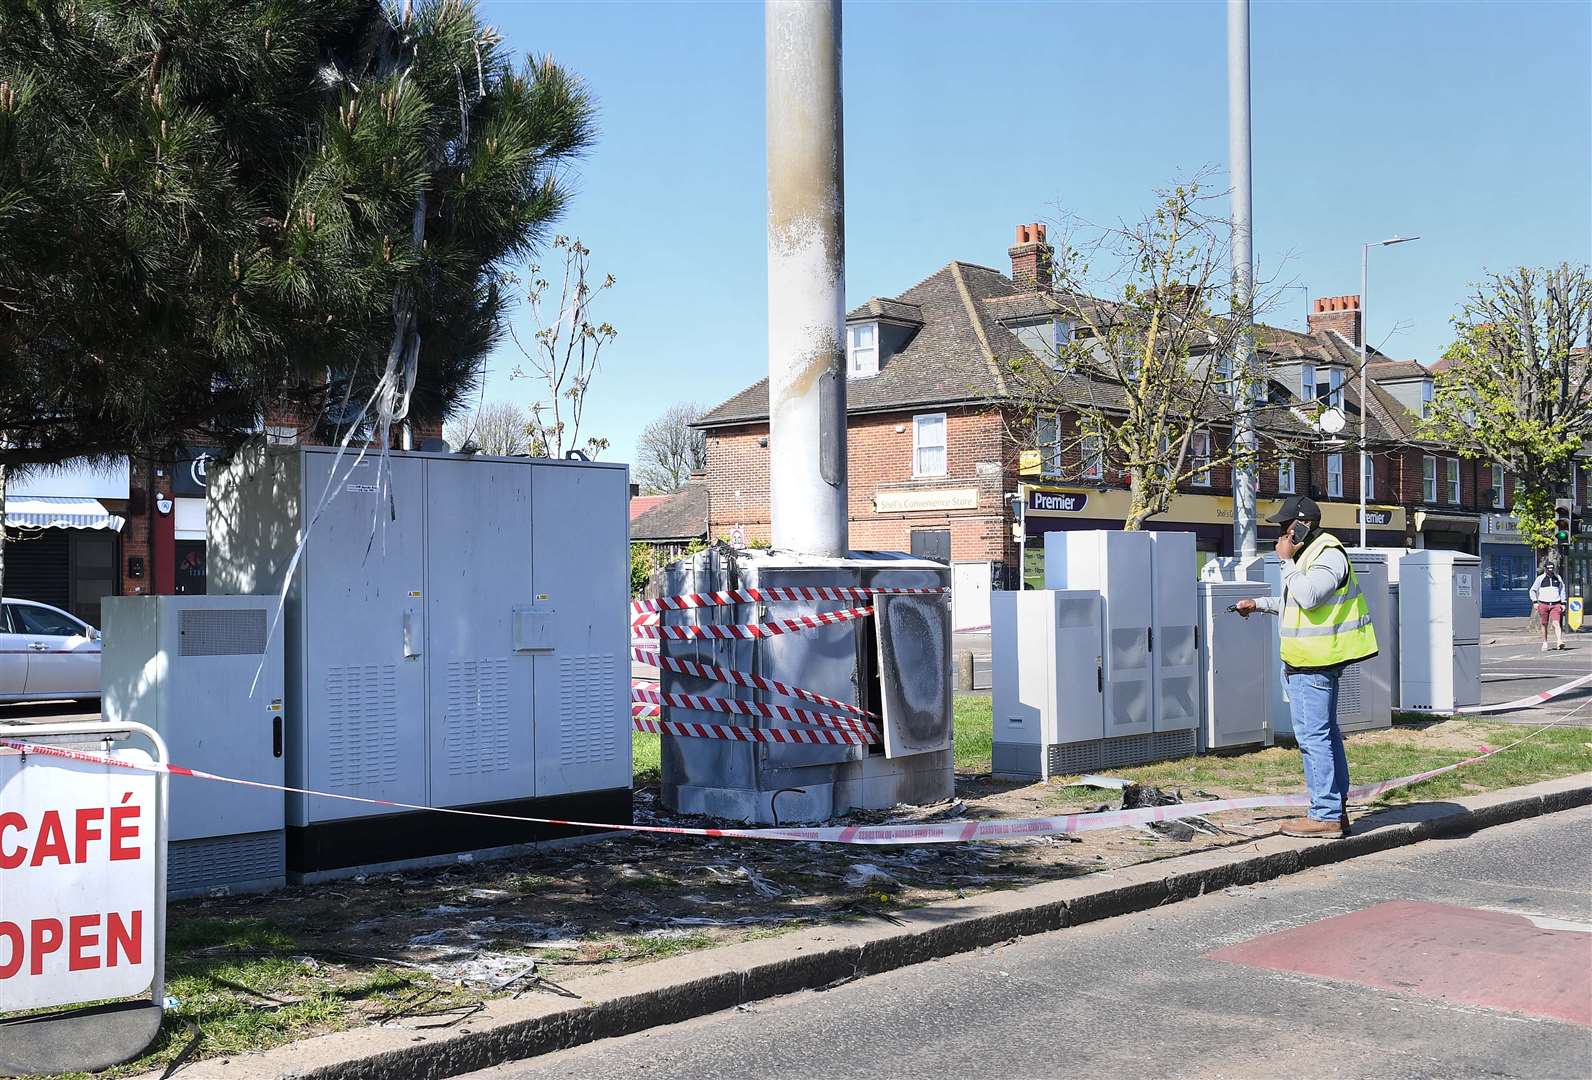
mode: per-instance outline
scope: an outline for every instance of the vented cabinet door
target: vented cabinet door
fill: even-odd
[[[533,465],[533,588],[535,602],[552,611],[551,650],[535,652],[535,794],[542,796],[628,787],[632,775],[629,707],[628,476],[626,470],[607,466],[559,463]]]
[[[289,768],[299,787],[426,805],[424,671],[419,656],[405,656],[406,631],[418,630],[415,614],[424,590],[424,477],[421,459],[393,456],[383,466],[374,454],[352,469],[353,453],[345,454],[333,476],[334,453],[306,452],[303,456],[304,498],[312,510],[332,479],[329,499],[311,532],[301,572],[303,715],[290,715]],[[391,813],[391,808],[300,796],[289,801],[290,825]]]
[[[532,797],[534,792],[533,656],[516,648],[515,610],[532,603],[531,562],[531,464],[460,459],[426,459],[428,501],[424,663],[427,670],[430,806],[459,806]]]

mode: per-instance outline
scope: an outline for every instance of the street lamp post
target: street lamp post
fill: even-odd
[[[1362,245],[1362,275],[1360,299],[1359,336],[1359,395],[1360,399],[1359,436],[1359,547],[1367,547],[1367,513],[1366,481],[1369,459],[1367,445],[1366,420],[1369,392],[1366,374],[1367,358],[1367,345],[1366,328],[1368,304],[1368,257],[1371,246],[1388,246],[1418,240],[1419,236],[1401,237],[1396,234],[1389,239],[1378,242],[1367,242]]]

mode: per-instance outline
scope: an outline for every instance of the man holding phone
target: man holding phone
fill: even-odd
[[[1309,497],[1297,496],[1286,499],[1278,512],[1267,520],[1286,526],[1275,547],[1282,566],[1281,596],[1240,600],[1235,609],[1246,618],[1256,610],[1280,616],[1280,639],[1294,735],[1300,751],[1310,804],[1307,817],[1286,820],[1280,829],[1286,836],[1337,837],[1349,835],[1346,801],[1349,779],[1343,739],[1336,715],[1340,674],[1348,665],[1377,655],[1378,645],[1368,606],[1342,543],[1320,528],[1321,508]]]

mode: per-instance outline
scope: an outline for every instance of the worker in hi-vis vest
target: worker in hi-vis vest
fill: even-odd
[[[1284,821],[1280,831],[1289,836],[1332,837],[1349,835],[1346,796],[1349,786],[1348,766],[1337,714],[1339,678],[1348,665],[1377,655],[1378,645],[1368,605],[1341,541],[1320,528],[1321,510],[1311,498],[1297,496],[1286,499],[1278,513],[1267,520],[1285,527],[1275,546],[1282,568],[1281,596],[1239,600],[1235,609],[1246,618],[1256,610],[1277,615],[1293,731],[1302,757],[1303,771],[1310,798],[1308,816]]]

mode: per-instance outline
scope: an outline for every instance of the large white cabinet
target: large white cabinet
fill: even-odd
[[[1200,749],[1205,750],[1271,742],[1270,709],[1262,706],[1270,701],[1276,676],[1272,618],[1262,613],[1244,617],[1230,610],[1240,599],[1255,599],[1266,595],[1265,585],[1253,582],[1205,581],[1197,585],[1202,643],[1200,672],[1201,714]]]
[[[1085,771],[1093,764],[1073,759],[1091,754],[1105,736],[1102,622],[1100,593],[1089,591],[1032,590],[1020,592],[1003,591],[992,593],[993,718],[993,772],[998,775],[1041,778]]]
[[[291,786],[434,807],[541,807],[549,817],[595,815],[629,821],[627,472],[623,465],[409,453],[339,457],[334,448],[298,447],[268,449],[211,474],[209,581],[218,591],[278,594],[301,538],[305,543],[283,613],[288,723],[286,765]],[[303,876],[540,839],[525,826],[481,822],[464,831],[442,816],[421,813],[398,825],[391,808],[295,794],[287,800],[288,869]]]
[[[1480,561],[1476,556],[1458,552],[1421,550],[1403,556],[1400,571],[1400,624],[1401,708],[1449,713],[1458,708],[1479,703],[1480,675],[1479,613]]]
[[[1189,533],[1094,530],[1048,532],[1045,539],[1046,588],[1100,593],[1104,649],[1102,667],[1105,741],[1097,767],[1192,754],[1196,751],[1199,716],[1199,644],[1194,537]]]

